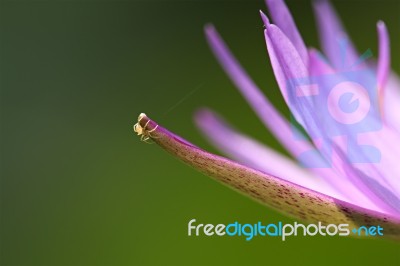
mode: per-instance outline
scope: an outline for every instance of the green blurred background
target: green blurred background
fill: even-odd
[[[193,218],[204,223],[293,221],[236,193],[179,162],[156,146],[140,142],[131,129],[139,113],[144,112],[161,124],[200,146],[216,153],[194,126],[192,117],[196,109],[205,106],[212,107],[238,128],[284,153],[279,144],[262,125],[222,71],[208,48],[203,35],[203,28],[206,23],[213,22],[239,59],[268,96],[284,114],[288,114],[274,79],[264,44],[262,24],[258,13],[259,9],[267,10],[261,1],[1,1],[1,32],[1,259],[1,265],[321,265],[378,265],[400,264],[400,245],[389,241],[342,238],[293,237],[284,242],[276,238],[256,238],[249,242],[239,237],[187,237],[187,222]],[[334,3],[359,50],[371,49],[377,54],[376,20],[384,19],[391,33],[393,67],[400,74],[400,35],[399,27],[400,1],[343,1]],[[319,47],[310,1],[288,1],[289,6],[308,45]],[[199,88],[181,104],[171,109],[195,88]]]

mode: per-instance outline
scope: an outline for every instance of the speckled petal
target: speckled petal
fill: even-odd
[[[221,151],[226,155],[238,162],[250,167],[270,174],[299,185],[340,199],[344,199],[348,201],[341,193],[327,183],[320,177],[313,174],[309,171],[301,167],[295,162],[253,139],[238,132],[233,129],[216,114],[210,110],[204,108],[196,112],[195,121],[197,126],[201,129],[203,134]]]
[[[324,224],[335,224],[346,223],[353,227],[363,225],[381,225],[384,229],[384,237],[398,239],[400,239],[400,220],[390,216],[359,207],[313,191],[276,177],[272,176],[242,165],[217,155],[211,154],[179,138],[144,115],[142,115],[139,124],[142,128],[146,128],[145,133],[152,131],[149,135],[155,143],[177,158],[205,174],[259,202],[275,209],[280,212],[295,218],[308,222],[316,222],[320,221]]]

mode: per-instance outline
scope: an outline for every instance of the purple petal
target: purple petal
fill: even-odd
[[[380,131],[374,132],[367,132],[359,135],[356,139],[360,144],[374,146],[381,154],[381,159],[379,163],[373,164],[369,164],[353,165],[359,169],[363,169],[363,172],[368,173],[370,177],[374,178],[379,184],[396,195],[400,195],[400,182],[394,177],[400,176],[400,166],[398,163],[398,158],[400,158],[400,150],[396,149],[393,149],[393,146],[400,146],[400,135],[396,132],[387,127],[383,127]],[[398,211],[400,214],[400,204],[398,207]]]
[[[351,228],[365,224],[365,219],[368,219],[371,224],[380,224],[384,229],[384,237],[400,239],[400,220],[394,217],[367,209],[362,208],[316,192],[242,165],[217,155],[211,154],[192,145],[173,134],[157,124],[146,116],[142,116],[138,124],[143,130],[144,134],[148,135],[153,141],[172,155],[203,173],[259,202],[275,209],[289,216],[309,222],[322,222],[322,224],[338,224],[345,223],[349,224]]]
[[[285,84],[288,79],[299,78],[304,78],[308,77],[308,72],[307,67],[302,60],[296,48],[284,33],[276,26],[272,24],[266,25],[265,36],[271,40],[271,45],[275,55],[277,56],[277,62],[274,62],[275,67],[281,67],[284,74]]]
[[[290,106],[290,103],[288,95],[287,86],[287,80],[280,64],[271,40],[269,36],[266,34],[264,34],[267,47],[268,53],[272,67],[274,74],[275,78],[277,82],[283,97],[288,106]]]
[[[334,167],[343,171],[343,176],[345,176],[366,195],[373,201],[376,206],[378,206],[380,211],[400,218],[400,200],[396,194],[388,187],[384,185],[384,180],[382,180],[382,173],[372,164],[361,164],[360,171],[355,164],[351,163],[345,154],[343,149],[336,147],[335,152],[337,151],[338,159],[335,163]]]
[[[394,72],[389,75],[384,91],[385,90],[383,104],[385,119],[389,126],[395,130],[400,134],[400,79]]]
[[[300,57],[296,49],[291,42],[277,26],[271,24],[266,27],[265,36],[268,52],[269,53],[272,67],[279,86],[283,94],[286,95],[286,101],[290,110],[295,118],[309,133],[318,130],[314,122],[310,119],[304,120],[306,113],[313,109],[314,104],[312,101],[311,97],[304,97],[307,106],[300,105],[296,102],[298,97],[294,88],[298,88],[300,80],[304,83],[311,84],[305,81],[309,79],[309,72]]]
[[[333,74],[335,73],[335,71],[323,58],[320,52],[315,49],[309,49],[309,68],[310,76],[317,76]]]
[[[293,93],[289,89],[288,85],[290,81],[296,81],[296,79],[307,78],[309,75],[306,67],[296,49],[287,37],[282,32],[276,25],[268,24],[264,33],[268,52],[275,77],[284,98],[291,112],[297,121],[305,128],[305,125],[299,110],[290,99],[290,94]]]
[[[320,39],[323,51],[336,69],[343,69],[352,65],[357,62],[358,58],[357,52],[346,33],[341,23],[329,1],[325,0],[318,1],[314,1],[314,10],[315,10]]]
[[[390,44],[388,32],[384,22],[380,21],[379,21],[377,25],[378,36],[379,42],[379,53],[377,69],[377,73],[378,89],[381,90],[385,87],[390,70]]]
[[[270,23],[268,18],[260,9],[259,13],[260,11],[260,15],[265,26],[269,25]]]
[[[302,151],[313,149],[306,141],[298,141],[294,140],[293,136],[300,133],[293,130],[287,122],[277,111],[243,69],[231,53],[221,38],[216,31],[214,27],[208,26],[206,29],[206,37],[213,52],[216,57],[225,71],[248,102],[263,122],[274,134],[285,147],[287,149],[295,156],[299,155]]]
[[[305,65],[308,65],[308,56],[306,47],[302,38],[298,30],[291,14],[289,10],[283,0],[266,0],[267,5],[274,23],[281,29],[288,38],[291,41],[298,52]]]

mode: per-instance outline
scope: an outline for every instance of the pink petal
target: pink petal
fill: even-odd
[[[390,70],[390,44],[388,32],[384,22],[380,21],[379,21],[377,25],[378,36],[379,44],[379,54],[377,68],[377,73],[378,89],[382,91],[386,84],[387,80]]]
[[[265,34],[271,41],[270,45],[274,52],[277,57],[277,62],[274,62],[275,67],[281,67],[283,74],[284,72],[285,84],[288,79],[301,78],[306,78],[309,76],[307,67],[302,60],[298,51],[296,48],[284,33],[276,25],[270,24],[266,26]]]
[[[266,3],[270,12],[269,12],[273,20],[274,24],[276,24],[284,33],[293,44],[302,59],[304,64],[307,65],[308,63],[308,56],[306,47],[289,10],[283,0],[266,0]]]
[[[344,69],[352,65],[358,61],[358,55],[355,49],[334,10],[328,0],[320,0],[318,1],[313,1],[314,5],[321,44],[324,52],[330,61],[336,69]]]
[[[287,85],[292,81],[296,82],[296,79],[308,78],[308,71],[296,49],[287,37],[282,32],[276,25],[268,24],[264,33],[268,52],[275,77],[284,98],[291,112],[297,121],[305,128],[305,124],[300,113],[302,111],[298,108],[292,98],[294,91],[290,91],[290,86]]]
[[[391,73],[388,78],[385,88],[385,92],[383,95],[384,98],[383,103],[384,112],[385,118],[385,122],[391,127],[399,133],[400,133],[400,79],[395,73]]]
[[[303,80],[303,83],[309,84],[311,83],[306,81],[309,80],[309,72],[300,57],[296,49],[290,41],[279,28],[271,24],[266,27],[265,36],[268,51],[270,55],[271,63],[278,83],[282,91],[286,91],[287,97],[287,102],[290,110],[296,119],[307,131],[311,136],[315,136],[314,132],[318,132],[319,128],[313,119],[309,118],[316,116],[312,112],[314,105],[312,97],[302,97],[303,100],[300,104],[297,95],[296,88],[301,85],[299,81]]]
[[[364,193],[369,199],[373,201],[380,211],[400,218],[400,199],[386,186],[382,183],[381,174],[380,172],[376,170],[373,164],[361,164],[360,171],[356,164],[349,162],[346,155],[344,154],[345,150],[336,147],[335,151],[337,152],[334,162],[334,167],[342,171],[342,175],[348,179]]]
[[[260,10],[259,13],[260,11],[260,15],[265,26],[269,25],[270,23],[270,22],[267,16]]]
[[[329,65],[327,61],[325,61],[321,53],[315,49],[311,48],[310,50],[309,48],[309,68],[310,76],[315,76],[328,75],[336,73],[336,71]]]

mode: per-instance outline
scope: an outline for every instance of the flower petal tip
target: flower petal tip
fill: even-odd
[[[210,114],[210,110],[207,108],[204,107],[199,109],[195,112],[194,117],[196,121],[205,119]]]
[[[380,20],[377,22],[377,26],[378,30],[382,30],[386,29],[386,25],[384,21]]]
[[[386,85],[387,81],[390,71],[391,58],[390,57],[391,52],[390,51],[390,43],[389,34],[386,26],[383,21],[379,20],[377,23],[378,43],[379,50],[378,54],[377,75],[377,79],[380,92],[382,93]]]
[[[263,22],[265,26],[268,26],[270,23],[269,19],[265,13],[261,10],[259,11],[260,13],[260,15]]]
[[[211,124],[214,124],[216,117],[217,117],[222,120],[222,118],[219,118],[217,114],[216,114],[211,110],[207,108],[204,107],[197,110],[194,115],[194,119],[196,126],[202,130],[208,130]]]
[[[216,29],[214,25],[210,23],[206,24],[204,27],[204,31],[206,35],[207,36],[211,34],[214,34],[216,31]]]
[[[312,2],[313,6],[317,8],[323,6],[330,5],[330,4],[328,0],[316,0]]]

